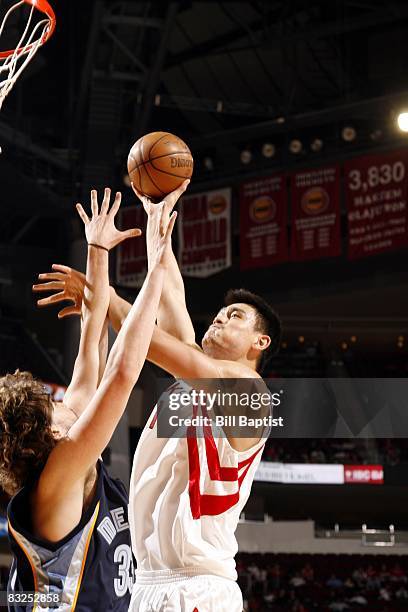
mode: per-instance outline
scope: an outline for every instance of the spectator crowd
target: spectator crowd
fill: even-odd
[[[237,558],[237,567],[239,582],[244,594],[246,612],[352,612],[358,610],[370,612],[400,612],[408,610],[408,559],[402,556],[364,555],[288,555],[258,554],[254,555],[241,553]]]

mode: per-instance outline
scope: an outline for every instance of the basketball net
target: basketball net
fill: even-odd
[[[46,0],[18,0],[7,12],[4,17],[0,26],[0,41],[3,32],[12,13],[25,4],[32,5],[25,28],[14,50],[4,51],[0,51],[0,110],[6,97],[13,87],[16,81],[27,66],[40,47],[46,42],[53,32],[55,27],[55,15],[53,10]],[[43,15],[40,21],[34,23],[34,14],[35,10],[39,10]]]

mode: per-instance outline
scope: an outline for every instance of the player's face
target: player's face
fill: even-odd
[[[204,352],[212,357],[220,359],[226,359],[235,361],[243,357],[247,357],[262,332],[256,331],[257,323],[257,312],[254,307],[244,303],[236,303],[221,309],[216,316],[207,331],[202,341],[202,347]]]
[[[71,410],[62,402],[53,402],[52,426],[52,430],[55,438],[59,439],[65,437],[71,427],[77,419],[77,417],[72,410]]]

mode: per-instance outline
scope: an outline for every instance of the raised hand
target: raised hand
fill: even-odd
[[[85,275],[78,271],[65,265],[57,264],[53,264],[52,267],[53,272],[42,273],[37,276],[43,282],[33,285],[32,290],[39,293],[52,291],[56,292],[49,296],[38,300],[37,304],[40,308],[67,301],[73,302],[73,305],[62,308],[58,314],[58,318],[62,318],[72,315],[81,315],[82,302],[84,297],[84,291],[86,284],[86,279]]]
[[[159,205],[163,205],[164,210],[161,216],[161,226],[160,230],[163,236],[167,228],[172,211],[177,202],[186,190],[191,180],[187,179],[177,189],[170,193],[158,204],[155,203],[150,199],[135,188],[133,183],[131,184],[134,192],[141,201],[143,205],[144,209],[148,216],[154,213]]]
[[[171,246],[171,237],[177,215],[175,211],[171,214],[170,219],[163,234],[162,230],[163,226],[163,216],[167,215],[164,203],[154,204],[155,210],[148,217],[147,233],[149,237],[148,258],[148,266],[150,271],[156,266],[161,266],[167,269],[170,264],[172,251]]]
[[[155,203],[136,189],[132,183],[133,190],[141,201],[148,218],[146,233],[146,243],[148,259],[148,267],[149,271],[156,260],[157,237],[156,233],[158,228],[160,236],[165,236],[170,220],[170,216],[175,205],[188,186],[190,181],[186,179],[179,188],[167,195],[162,202]],[[167,257],[165,261],[167,268],[171,254],[171,239],[165,252]],[[159,227],[156,226],[159,222]]]
[[[109,211],[109,207],[111,192],[110,188],[105,188],[103,201],[100,210],[99,209],[96,189],[91,191],[91,204],[92,216],[90,220],[88,216],[79,202],[76,206],[77,210],[85,226],[85,233],[88,244],[101,247],[109,251],[123,241],[129,238],[136,237],[141,235],[140,229],[135,228],[124,231],[119,231],[115,226],[114,220],[120,206],[121,200],[121,193],[117,192],[112,206]]]

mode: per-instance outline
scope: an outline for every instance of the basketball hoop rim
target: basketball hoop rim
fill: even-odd
[[[56,23],[56,19],[54,11],[52,7],[47,0],[23,0],[24,3],[32,6],[37,9],[48,17],[50,21],[50,24],[47,30],[44,34],[41,39],[40,46],[42,46],[52,35],[55,29]],[[23,51],[30,51],[34,44],[30,44],[32,45],[27,46],[0,52],[0,59],[6,58],[14,54],[15,52],[20,53]]]

